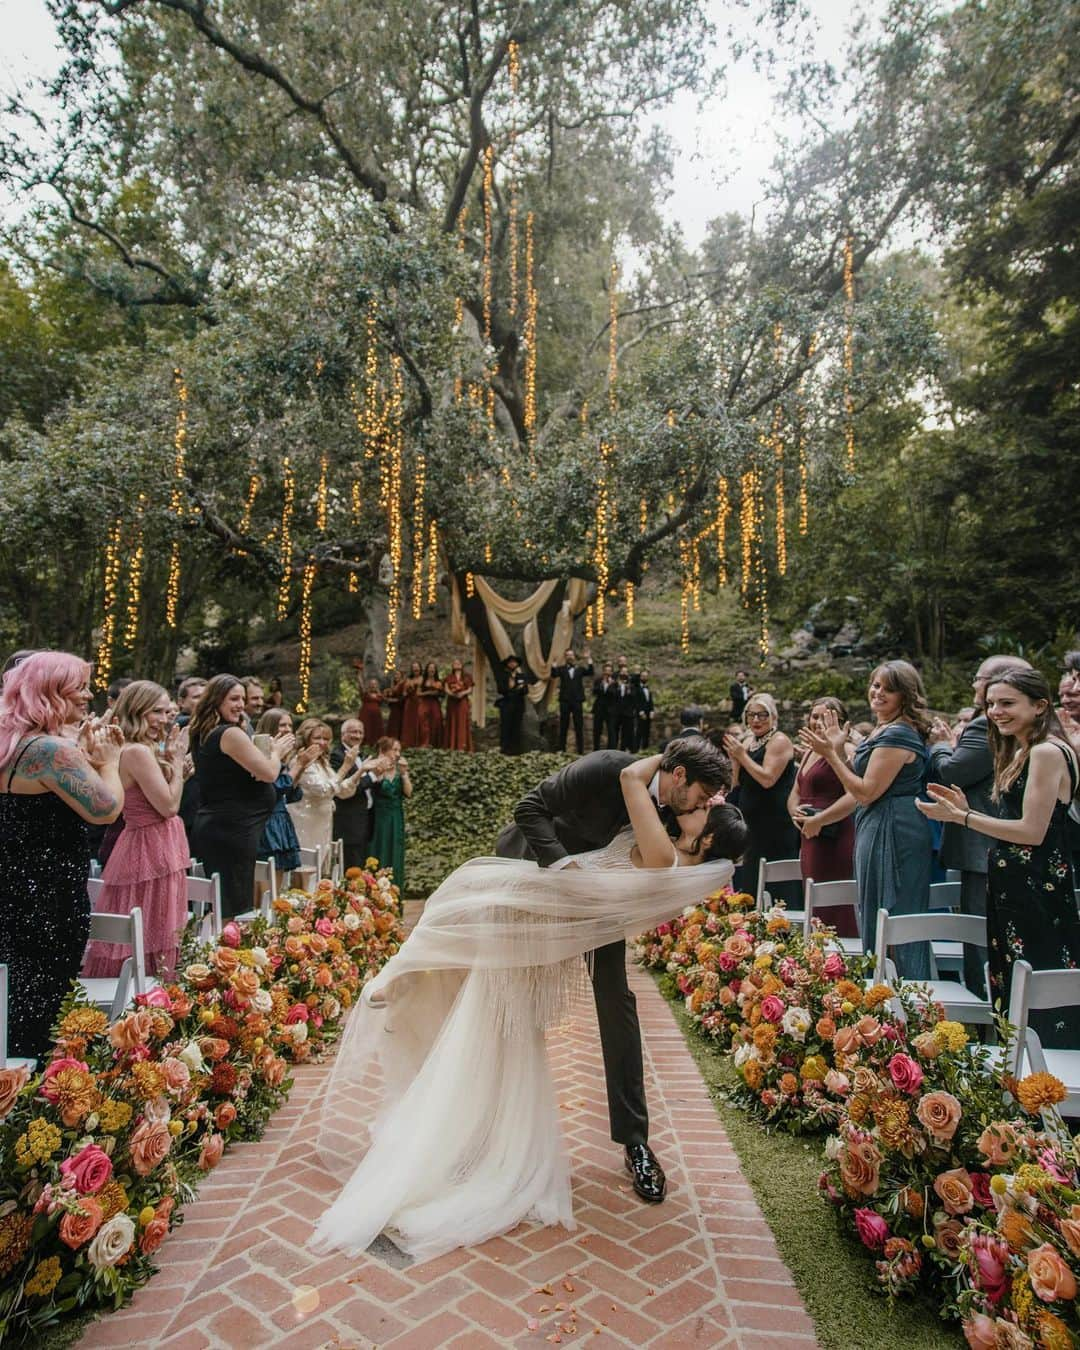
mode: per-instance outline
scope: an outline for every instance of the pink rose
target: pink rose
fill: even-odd
[[[782,1019],[786,1010],[786,1006],[782,999],[775,995],[767,995],[761,1002],[761,1015],[764,1020],[771,1023],[779,1023]]]
[[[233,921],[224,925],[219,940],[224,945],[231,948],[238,948],[242,940],[242,933],[240,927]]]
[[[315,931],[326,937],[330,937],[334,935],[334,926],[331,920],[327,918],[319,918],[315,924]]]
[[[225,1141],[223,1136],[219,1134],[210,1134],[204,1141],[197,1165],[201,1170],[208,1171],[214,1168],[220,1160],[224,1150]]]
[[[172,1000],[166,990],[160,986],[156,986],[145,994],[135,995],[134,1002],[137,1007],[150,1007],[163,1009],[168,1012],[172,1012],[173,1008]]]
[[[60,1058],[52,1060],[45,1069],[39,1090],[41,1097],[53,1104],[57,1102],[58,1096],[51,1086],[53,1079],[64,1070],[73,1069],[88,1073],[88,1065],[84,1062],[71,1058]]]
[[[994,1350],[997,1344],[995,1320],[983,1313],[974,1313],[969,1320],[963,1321],[962,1330],[970,1350]]]
[[[833,951],[829,954],[824,963],[823,972],[826,977],[832,980],[837,980],[845,976],[847,972],[846,964],[841,953]]]
[[[855,1053],[860,1047],[859,1035],[855,1027],[841,1027],[835,1033],[833,1040],[833,1047],[836,1054],[841,1055],[850,1055]]]
[[[188,1085],[190,1081],[190,1072],[186,1064],[178,1058],[169,1056],[162,1061],[160,1065],[167,1087],[175,1093],[182,1092]]]
[[[913,1094],[918,1090],[923,1081],[924,1075],[922,1070],[916,1062],[908,1055],[901,1053],[897,1053],[889,1060],[888,1069],[891,1080],[898,1091]]]
[[[880,1250],[890,1235],[888,1226],[884,1219],[870,1208],[859,1208],[854,1211],[855,1225],[860,1239],[866,1247],[872,1250]]]
[[[110,1158],[96,1145],[87,1145],[78,1153],[61,1162],[60,1171],[80,1195],[91,1195],[97,1193],[111,1178],[113,1169]]]
[[[738,962],[734,955],[726,951],[721,951],[716,959],[720,970],[728,974],[737,967]]]
[[[656,930],[655,930],[658,936],[664,936],[670,934],[672,930],[671,923],[666,923],[658,926]]]
[[[850,1090],[850,1081],[847,1075],[834,1069],[829,1069],[825,1076],[824,1083],[827,1090],[835,1096],[846,1096]]]
[[[172,1136],[167,1125],[159,1121],[144,1119],[132,1133],[129,1143],[132,1167],[139,1176],[147,1176],[167,1157],[172,1145]]]
[[[1061,1184],[1066,1185],[1070,1184],[1070,1178],[1062,1171],[1052,1150],[1047,1148],[1039,1151],[1037,1157],[1040,1168]]]
[[[991,1233],[974,1232],[970,1238],[969,1245],[971,1265],[975,1285],[993,1303],[998,1303],[1005,1293],[1009,1254],[1008,1244],[1000,1237]]]
[[[921,1124],[925,1127],[933,1142],[939,1146],[946,1146],[954,1138],[962,1113],[961,1104],[951,1093],[939,1090],[927,1094],[920,1099],[916,1108],[916,1114]]]

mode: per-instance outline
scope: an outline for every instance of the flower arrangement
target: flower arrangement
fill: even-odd
[[[672,974],[693,1025],[720,1049],[731,1050],[739,1081],[731,1097],[769,1123],[797,1132],[825,1129],[839,1116],[850,1083],[834,1063],[833,1038],[857,1038],[857,1026],[880,1025],[872,1015],[892,994],[883,986],[864,993],[863,982],[873,962],[870,957],[850,957],[828,947],[833,931],[816,924],[807,937],[791,925],[781,905],[764,912],[755,911],[753,896],[722,889],[675,921],[637,939],[635,955],[645,966]]]
[[[349,875],[341,888],[322,882],[313,894],[291,892],[270,921],[226,925],[217,944],[185,947],[178,979],[135,999],[135,1007],[114,1023],[75,993],[64,1002],[50,1059],[34,1076],[22,1067],[0,1070],[0,1340],[32,1337],[73,1309],[121,1303],[154,1272],[153,1257],[206,1173],[217,1165],[230,1141],[256,1138],[290,1089],[289,1063],[313,1057],[337,1036],[345,1009],[403,940],[397,894],[386,876],[367,871]]]

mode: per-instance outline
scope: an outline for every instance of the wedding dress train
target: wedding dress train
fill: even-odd
[[[365,989],[339,1048],[320,1119],[319,1148],[326,1163],[349,1180],[320,1220],[309,1245],[319,1251],[363,1252],[382,1231],[417,1261],[506,1232],[524,1220],[573,1227],[570,1176],[543,1034],[565,1018],[571,999],[585,982],[584,954],[662,923],[728,882],[734,868],[726,861],[662,870],[635,869],[629,859],[634,837],[627,828],[607,847],[576,857],[577,868],[550,871],[530,862],[486,857],[470,861],[451,874],[428,900],[421,920],[400,951]]]

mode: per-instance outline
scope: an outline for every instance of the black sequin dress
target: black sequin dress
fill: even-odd
[[[988,856],[988,895],[987,910],[991,999],[1008,1012],[1013,961],[1023,958],[1036,970],[1080,968],[1080,928],[1066,828],[1069,803],[1057,802],[1041,845],[1023,845],[995,841]],[[1029,1021],[1045,1048],[1075,1049],[1080,1043],[1080,1009],[1032,1011]],[[1000,796],[1000,814],[1006,819],[1021,819],[1029,769],[1026,763],[1014,783]],[[1071,757],[1066,754],[1073,793],[1077,785]]]
[[[43,1058],[51,1045],[51,1029],[72,980],[78,976],[89,932],[90,903],[87,892],[90,852],[86,823],[54,792],[22,795],[4,791],[0,793],[0,963],[8,965],[9,979],[8,1053],[14,1057]],[[15,758],[5,780],[9,785],[23,756],[36,737],[28,740]]]

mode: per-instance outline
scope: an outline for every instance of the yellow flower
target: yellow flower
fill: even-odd
[[[1042,1350],[1073,1350],[1076,1343],[1066,1324],[1048,1309],[1040,1308],[1035,1313],[1035,1327],[1037,1334],[1037,1342]]]
[[[1036,1114],[1047,1107],[1056,1105],[1065,1100],[1067,1094],[1063,1083],[1053,1075],[1045,1072],[1037,1072],[1028,1075],[1018,1083],[1015,1094],[1023,1109],[1030,1114]]]
[[[128,1206],[128,1198],[127,1193],[122,1184],[112,1179],[95,1197],[101,1206],[103,1223],[117,1214],[125,1212]]]
[[[166,1086],[164,1073],[159,1066],[150,1061],[136,1062],[131,1068],[131,1074],[137,1095],[144,1101],[149,1101],[163,1094]]]
[[[59,1258],[55,1255],[44,1258],[34,1269],[24,1286],[24,1293],[29,1297],[48,1297],[56,1286],[62,1276],[62,1268]]]
[[[892,996],[892,991],[887,985],[879,984],[868,990],[864,997],[864,1004],[868,1011],[872,1011],[888,1001]]]
[[[73,1009],[62,1019],[59,1029],[60,1039],[87,1038],[103,1033],[109,1026],[108,1018],[105,1013],[95,1008],[79,1007]]]
[[[1021,1325],[1025,1325],[1031,1316],[1033,1295],[1030,1285],[1030,1277],[1024,1269],[1013,1274],[1011,1295],[1013,1307],[1019,1317]]]
[[[146,1227],[156,1216],[155,1208],[151,1205],[147,1205],[140,1211],[139,1218],[139,1226]]]
[[[954,1052],[960,1052],[967,1044],[968,1038],[965,1028],[960,1022],[943,1020],[935,1025],[933,1029],[933,1035],[943,1049]]]
[[[846,999],[841,1006],[841,1011],[846,1014],[849,1014],[854,1011],[854,1004]]]
[[[1015,1173],[1014,1182],[1019,1188],[1029,1193],[1036,1193],[1053,1189],[1053,1180],[1042,1168],[1035,1164],[1025,1163],[1020,1166]]]
[[[804,1080],[823,1080],[828,1072],[828,1067],[823,1057],[819,1055],[807,1056],[801,1067],[801,1075]]]
[[[174,1119],[169,1121],[168,1127],[170,1134],[174,1137],[178,1136],[183,1132],[184,1126],[184,1122]]]
[[[99,1123],[100,1132],[111,1134],[119,1132],[130,1122],[132,1115],[132,1107],[129,1102],[104,1099],[98,1107]]]
[[[15,1144],[16,1159],[21,1166],[28,1167],[40,1162],[46,1162],[60,1146],[62,1141],[62,1133],[58,1127],[39,1117],[31,1121],[28,1125],[26,1133],[20,1135]]]
[[[754,967],[762,969],[767,969],[771,967],[772,963],[772,957],[769,953],[756,958],[754,962]]]

